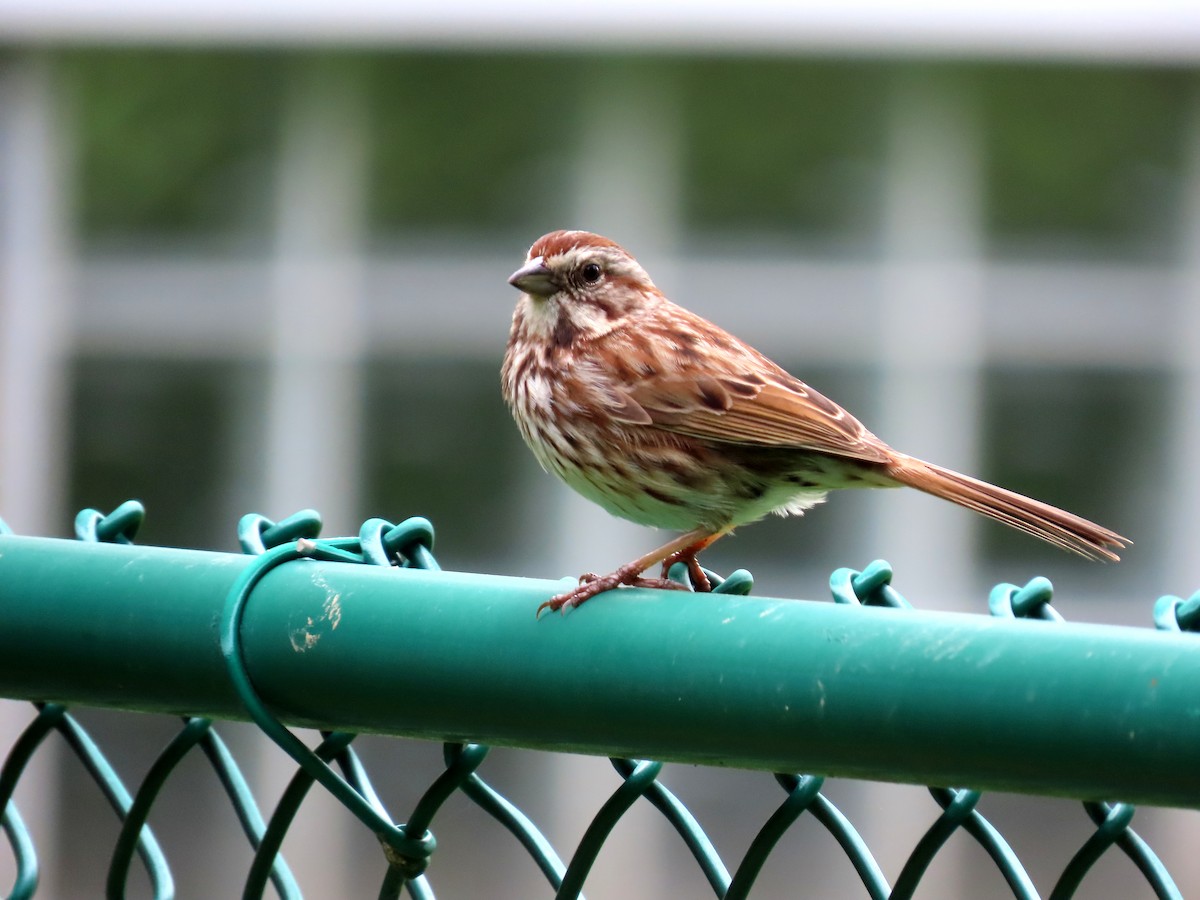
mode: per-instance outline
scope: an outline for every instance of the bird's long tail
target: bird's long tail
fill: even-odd
[[[889,467],[888,474],[898,482],[963,506],[1064,549],[1090,559],[1116,561],[1120,558],[1115,551],[1125,547],[1132,542],[1112,531],[1076,515],[1034,499],[914,458],[897,454],[898,459]]]

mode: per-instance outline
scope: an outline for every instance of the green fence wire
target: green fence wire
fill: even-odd
[[[26,766],[52,732],[62,736],[122,822],[106,876],[108,897],[123,897],[136,854],[156,898],[175,896],[169,863],[146,821],[163,786],[196,746],[216,772],[254,853],[243,896],[302,896],[279,848],[311,789],[327,791],[377,837],[383,852],[380,897],[433,898],[434,823],[445,800],[460,792],[508,830],[560,899],[577,897],[613,828],[638,801],[647,801],[679,836],[717,898],[746,898],[781,837],[807,812],[835,839],[870,898],[911,897],[950,836],[962,832],[979,844],[1018,899],[1040,896],[1016,852],[977,809],[983,789],[1001,789],[1079,798],[1095,829],[1062,870],[1048,896],[1070,898],[1100,857],[1114,847],[1129,858],[1156,897],[1183,896],[1155,852],[1130,828],[1135,802],[1200,808],[1200,643],[1200,598],[1162,597],[1154,607],[1155,631],[1064,623],[1052,606],[1048,580],[994,588],[988,617],[916,612],[896,591],[886,562],[832,573],[833,604],[749,598],[752,579],[744,570],[714,580],[714,593],[687,598],[631,589],[562,617],[533,618],[537,603],[562,583],[441,572],[432,552],[433,529],[425,519],[366,521],[357,537],[320,539],[321,517],[307,510],[278,523],[250,514],[238,527],[245,556],[136,546],[144,509],[132,500],[108,515],[87,509],[76,519],[77,542],[14,536],[0,520],[0,696],[33,702],[33,716],[0,768],[0,806],[16,874],[8,897],[34,896],[39,856],[12,796]],[[607,754],[621,779],[565,863],[532,821],[478,774],[491,744]],[[771,770],[784,796],[731,871],[698,821],[659,778],[665,759]],[[802,771],[951,787],[928,788],[941,813],[918,841],[891,885],[851,821],[823,795],[824,777]],[[351,745],[360,730],[444,740],[444,768],[403,820],[388,812]],[[180,730],[131,792],[69,710],[71,703],[182,715]],[[291,782],[265,820],[212,720],[217,718],[250,719],[297,763]],[[288,726],[317,727],[323,740],[311,750]]]

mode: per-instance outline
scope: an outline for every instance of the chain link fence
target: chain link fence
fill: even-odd
[[[108,862],[106,896],[125,897],[136,867],[143,869],[153,897],[176,896],[171,865],[147,821],[161,793],[182,762],[199,750],[220,781],[253,854],[242,896],[301,897],[301,888],[280,850],[303,804],[314,788],[329,793],[377,839],[382,851],[379,897],[434,897],[438,815],[449,798],[461,794],[512,835],[511,851],[527,854],[556,898],[581,897],[598,855],[630,809],[647,804],[669,824],[716,898],[755,897],[755,881],[789,829],[806,813],[831,836],[869,898],[913,897],[950,838],[963,834],[980,846],[1015,898],[1043,897],[1008,840],[978,810],[982,789],[929,787],[938,812],[890,881],[852,820],[827,798],[822,776],[782,771],[772,776],[782,795],[740,857],[723,859],[703,826],[663,781],[663,762],[612,755],[619,784],[595,812],[577,845],[564,858],[527,814],[493,788],[481,773],[490,746],[468,740],[444,741],[442,769],[403,818],[386,809],[353,745],[357,729],[314,720],[312,712],[274,700],[270,656],[247,651],[265,625],[250,614],[276,573],[295,570],[300,560],[438,572],[431,525],[419,517],[397,524],[370,519],[355,538],[320,539],[321,517],[306,510],[281,522],[246,515],[238,528],[241,548],[254,559],[238,567],[220,554],[195,554],[156,577],[150,567],[157,554],[127,555],[93,582],[92,612],[110,589],[137,605],[137,584],[154,583],[151,595],[200,593],[202,559],[229,587],[208,609],[208,643],[220,647],[195,668],[180,645],[163,651],[176,656],[187,690],[149,675],[154,663],[130,660],[112,678],[129,688],[123,695],[95,685],[67,659],[40,664],[16,651],[23,627],[13,604],[44,604],[75,589],[59,580],[71,542],[18,538],[0,523],[0,591],[11,627],[0,641],[0,682],[7,696],[34,700],[28,725],[9,749],[0,773],[0,803],[15,874],[8,897],[32,897],[39,886],[38,849],[12,797],[29,763],[55,733],[80,761],[121,822]],[[947,758],[928,764],[979,778],[981,784],[1085,798],[1100,784],[1111,783],[1117,796],[1145,797],[1163,805],[1196,807],[1200,798],[1193,762],[1200,701],[1192,676],[1200,659],[1200,644],[1180,633],[1200,630],[1199,592],[1188,600],[1164,596],[1153,609],[1158,634],[1118,628],[1102,635],[1083,631],[1081,641],[1111,667],[1124,646],[1148,680],[1143,710],[1131,710],[1127,696],[1108,690],[1114,720],[1127,733],[1103,746],[1077,749],[1078,780],[1070,768],[1038,775],[1000,749],[971,765],[958,755],[959,737],[946,730]],[[183,715],[175,735],[136,784],[126,785],[63,698],[88,697],[91,689],[110,707],[157,711],[195,706],[231,718],[248,718],[295,762],[295,772],[275,807],[263,814],[211,715]],[[1135,866],[1149,895],[1173,899],[1184,896],[1153,849],[1131,827],[1133,804],[1089,799],[1082,806],[1093,828],[1046,889],[1050,898],[1081,896],[1083,881],[1106,852],[1121,853]],[[302,667],[332,641],[358,594],[348,583],[334,589],[328,569],[308,568],[306,582],[323,588],[318,606],[298,605],[286,622],[287,663]],[[831,578],[832,597],[841,607],[886,607],[892,623],[919,616],[893,587],[890,567],[879,561],[860,571],[839,568]],[[506,745],[588,750],[629,744],[619,725],[594,721],[594,732],[540,736],[461,710],[477,735],[493,734]],[[1052,606],[1050,582],[1038,577],[1023,587],[998,585],[988,601],[995,622],[1034,618],[1068,630]],[[76,520],[76,536],[87,545],[133,545],[144,509],[132,500],[108,515],[86,509]],[[890,770],[864,761],[905,751],[901,740],[829,767],[911,783],[924,763],[892,760]],[[782,606],[745,607],[753,579],[741,569],[724,579],[709,573],[725,608],[769,618]],[[669,752],[682,760],[761,767],[793,751],[766,749],[723,755],[708,746]],[[380,726],[367,705],[346,708],[346,721],[423,737],[456,730],[433,716]],[[967,634],[957,622],[959,645],[931,642],[915,650],[926,657],[955,655],[969,642],[989,642],[987,630]],[[472,591],[486,603],[505,579],[472,576],[453,585],[464,606]],[[746,690],[781,693],[774,685],[751,683],[773,671],[769,647],[763,647],[763,672],[726,670],[717,676],[747,680]],[[29,653],[55,655],[52,614],[41,621],[35,613],[27,620],[47,634]],[[1028,715],[1033,743],[1041,708],[1032,697],[1010,704],[1017,720]],[[283,722],[320,726],[320,742],[311,748]],[[435,624],[454,614],[421,582]],[[654,614],[669,646],[675,598]],[[813,704],[821,708],[837,694],[818,672]],[[1131,771],[1129,753],[1149,754],[1154,771]],[[860,663],[840,666],[836,676],[850,681],[865,675]],[[829,645],[849,640],[828,624],[819,637]],[[1014,674],[1001,667],[984,674],[998,684]],[[184,614],[170,597],[162,597],[167,617]],[[669,746],[648,727],[647,749]],[[1080,719],[1094,719],[1089,700],[1079,699]],[[299,694],[309,691],[293,674],[283,674]],[[79,563],[96,571],[101,556],[93,553]],[[896,728],[920,730],[911,718],[901,716]],[[862,744],[876,726],[860,718]],[[622,702],[638,704],[638,689],[631,686]],[[85,618],[71,624],[87,636],[92,624]],[[496,677],[483,671],[462,673],[466,679]],[[276,635],[282,626],[275,615],[268,629]],[[1000,644],[981,651],[1003,656]],[[671,576],[687,579],[682,565]],[[476,616],[476,632],[489,625]],[[154,643],[151,633],[132,637]]]

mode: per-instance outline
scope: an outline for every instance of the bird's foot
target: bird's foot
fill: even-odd
[[[535,616],[539,617],[545,609],[564,613],[599,594],[624,586],[658,589],[687,590],[686,586],[666,578],[643,578],[639,570],[625,566],[605,575],[598,575],[594,573],[586,573],[580,576],[578,585],[570,590],[557,595],[539,605]]]
[[[680,562],[685,564],[692,584],[692,589],[697,592],[709,593],[712,589],[711,582],[697,560],[697,552],[692,548],[687,548],[667,556],[662,563],[662,581],[666,579],[670,569],[673,565]]]

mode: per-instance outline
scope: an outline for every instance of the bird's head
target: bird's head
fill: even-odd
[[[555,231],[541,237],[530,248],[525,264],[509,277],[509,282],[523,293],[514,316],[514,324],[523,326],[559,345],[567,345],[581,339],[598,337],[610,331],[659,295],[651,279],[633,256],[612,240],[585,231]]]

